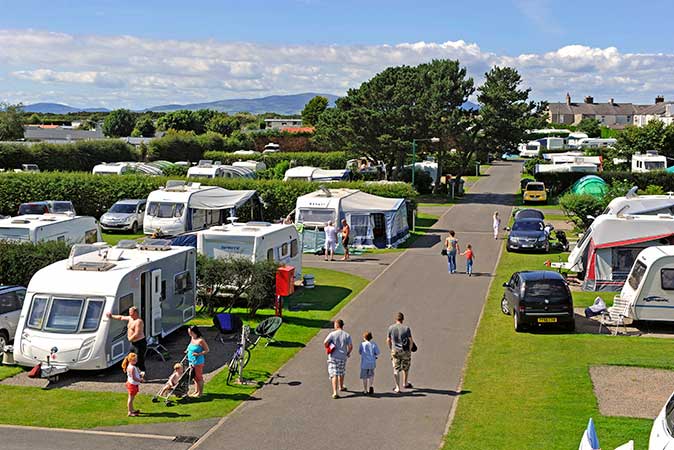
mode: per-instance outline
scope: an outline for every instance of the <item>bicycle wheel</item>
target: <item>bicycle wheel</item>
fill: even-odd
[[[234,355],[228,366],[227,384],[229,384],[234,376],[234,375],[238,373],[238,370],[239,360],[237,356],[238,355]]]
[[[242,367],[245,368],[249,361],[251,357],[251,353],[249,349],[247,348],[245,351],[243,358]]]

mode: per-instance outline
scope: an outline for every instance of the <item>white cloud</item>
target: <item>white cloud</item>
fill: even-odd
[[[110,107],[142,107],[164,103],[186,102],[313,91],[342,94],[349,88],[357,86],[388,66],[404,64],[413,65],[439,58],[459,59],[479,84],[485,71],[494,65],[510,65],[519,69],[534,98],[558,101],[568,91],[576,98],[591,94],[599,101],[613,96],[618,101],[645,102],[660,94],[673,98],[674,74],[674,54],[638,54],[622,53],[615,47],[595,48],[574,44],[541,54],[499,55],[482,50],[478,44],[462,41],[405,43],[382,45],[269,45],[241,42],[158,40],[126,36],[85,36],[30,30],[0,30],[0,98],[15,101],[58,101],[75,105],[104,105]]]

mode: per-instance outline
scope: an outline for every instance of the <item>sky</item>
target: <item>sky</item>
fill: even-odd
[[[674,14],[674,1],[654,0],[647,2],[554,0],[427,0],[415,2],[395,0],[261,0],[253,1],[95,0],[88,2],[64,0],[0,0],[0,101],[31,103],[42,101],[63,103],[79,107],[140,108],[169,103],[187,103],[305,92],[343,94],[389,66],[418,64],[436,58],[458,59],[479,86],[490,67],[508,65],[518,69],[534,100],[562,101],[567,91],[575,101],[591,94],[598,101],[652,103],[657,94],[674,101],[674,46],[668,21]]]

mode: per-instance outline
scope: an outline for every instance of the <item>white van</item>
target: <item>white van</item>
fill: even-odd
[[[13,339],[15,334],[26,292],[26,288],[18,286],[0,286],[0,352]]]
[[[210,227],[210,226],[224,224],[228,216],[235,216],[236,209],[250,200],[257,192],[253,190],[245,190],[235,191],[213,186],[203,186],[199,183],[188,183],[172,180],[167,182],[166,187],[152,192],[148,196],[143,225],[144,233],[149,235],[156,234],[163,236],[173,236]]]
[[[197,249],[199,253],[214,258],[241,257],[251,259],[253,262],[267,260],[295,267],[295,279],[301,278],[302,257],[302,251],[298,232],[294,225],[286,224],[271,224],[267,222],[250,222],[246,223],[235,223],[211,228],[197,233]]]
[[[0,219],[0,240],[23,241],[35,243],[45,241],[61,241],[73,244],[82,243],[93,243],[102,241],[101,231],[97,222],[93,217],[81,216],[73,216],[62,214],[43,214],[41,215],[23,215],[4,219]]]
[[[14,340],[14,358],[19,365],[30,366],[46,361],[53,346],[58,349],[51,364],[60,370],[101,370],[116,364],[130,351],[130,344],[126,337],[126,322],[106,318],[106,313],[127,315],[130,307],[135,306],[145,324],[145,335],[150,339],[167,336],[195,316],[196,252],[192,247],[171,247],[166,241],[149,240],[140,244],[134,241],[122,241],[115,247],[96,245],[74,246],[69,259],[54,263],[38,271],[30,281]]]

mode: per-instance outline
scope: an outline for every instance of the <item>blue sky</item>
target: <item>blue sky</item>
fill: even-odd
[[[309,91],[342,94],[390,64],[415,64],[434,57],[458,58],[477,80],[493,64],[510,64],[521,70],[535,98],[559,99],[567,90],[574,96],[591,95],[646,102],[655,95],[671,93],[673,46],[668,19],[674,16],[674,2],[580,1],[512,0],[490,1],[445,1],[353,0],[201,1],[41,1],[1,1],[3,13],[0,17],[0,99],[29,102],[40,100],[100,106],[146,106],[157,103],[199,101]]]

